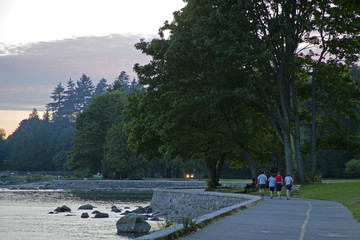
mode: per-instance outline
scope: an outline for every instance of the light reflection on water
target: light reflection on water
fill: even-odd
[[[144,207],[150,204],[150,200],[125,201],[105,198],[107,200],[102,200],[98,197],[92,200],[80,198],[71,193],[66,191],[48,190],[12,190],[0,189],[0,240],[45,240],[52,239],[67,240],[100,239],[113,240],[132,239],[128,237],[117,235],[116,222],[123,216],[118,213],[111,212],[111,206],[115,205],[124,212],[127,210],[131,211],[140,206]],[[71,208],[72,213],[47,214],[63,204]],[[96,219],[92,213],[95,210],[109,214],[109,218]],[[94,210],[77,210],[83,204],[90,204],[96,207]],[[160,224],[156,222],[149,221],[153,230],[157,230]],[[90,218],[86,219],[79,218],[83,212],[88,212]],[[130,207],[130,209],[125,209],[125,207]]]

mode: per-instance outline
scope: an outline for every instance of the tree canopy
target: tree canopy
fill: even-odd
[[[152,61],[145,66],[136,65],[135,69],[139,76],[140,84],[147,87],[130,101],[129,110],[132,121],[127,127],[130,142],[134,148],[146,157],[152,157],[158,154],[164,154],[172,157],[179,156],[186,160],[190,158],[217,159],[216,164],[225,156],[239,157],[241,153],[247,157],[249,168],[256,169],[253,157],[260,152],[268,152],[262,147],[277,144],[272,136],[276,135],[284,147],[280,154],[284,154],[286,161],[286,171],[293,175],[295,168],[300,182],[304,181],[303,160],[303,143],[301,131],[305,123],[301,114],[304,110],[304,102],[300,99],[308,98],[310,94],[301,92],[301,87],[311,79],[315,83],[321,78],[323,69],[340,69],[343,62],[348,63],[357,60],[359,49],[358,39],[359,25],[357,13],[339,5],[337,1],[274,0],[260,1],[225,1],[213,0],[195,1],[189,0],[182,10],[174,13],[174,21],[166,24],[160,29],[160,38],[148,42],[142,41],[135,46],[145,54],[152,56]],[[343,83],[347,82],[346,76],[330,71],[325,80],[321,80],[327,87],[334,86],[339,79]],[[348,82],[336,96],[344,96],[350,91],[357,92],[354,82]],[[336,95],[328,95],[326,99],[318,96],[310,102],[320,101],[324,104]],[[321,84],[312,85],[321,93]],[[170,33],[169,38],[165,38],[165,30]]]

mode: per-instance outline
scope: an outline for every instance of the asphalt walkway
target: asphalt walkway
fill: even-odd
[[[200,240],[218,240],[223,239],[229,240],[234,239],[238,240],[242,239],[247,240],[272,240],[270,239],[303,240],[348,239],[355,240],[360,240],[360,223],[355,220],[345,206],[335,202],[296,198],[292,198],[288,200],[282,196],[282,199],[265,197],[264,202],[233,215],[224,218],[192,234],[180,239],[191,240],[189,239]]]

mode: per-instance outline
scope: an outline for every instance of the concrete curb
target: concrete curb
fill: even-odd
[[[216,211],[204,215],[193,219],[198,227],[198,228],[202,228],[211,223],[223,217],[231,215],[249,207],[253,206],[263,201],[261,197],[252,195],[246,195],[249,200],[232,206],[226,207]],[[157,240],[170,239],[174,239],[181,236],[183,228],[183,224],[177,224],[177,225],[157,231],[147,235],[136,238],[133,240]],[[219,194],[218,192],[214,192],[214,194]],[[224,194],[225,198],[228,194]]]

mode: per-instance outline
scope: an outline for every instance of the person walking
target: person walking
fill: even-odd
[[[291,174],[287,174],[287,176],[285,178],[286,189],[287,199],[288,201],[290,198],[291,193],[291,189],[293,182],[293,178],[289,175]]]
[[[259,187],[259,192],[262,198],[263,196],[264,198],[264,192],[266,187],[267,175],[266,177],[265,172],[261,173],[257,178],[258,182],[257,183]]]
[[[273,193],[275,189],[275,183],[276,179],[275,179],[273,174],[271,174],[268,180],[269,184],[269,187],[271,199],[273,198]]]
[[[278,172],[276,178],[275,176],[276,182],[275,180],[277,195],[278,193],[278,199],[281,199],[281,192],[283,183],[283,179],[280,173],[281,172]]]

